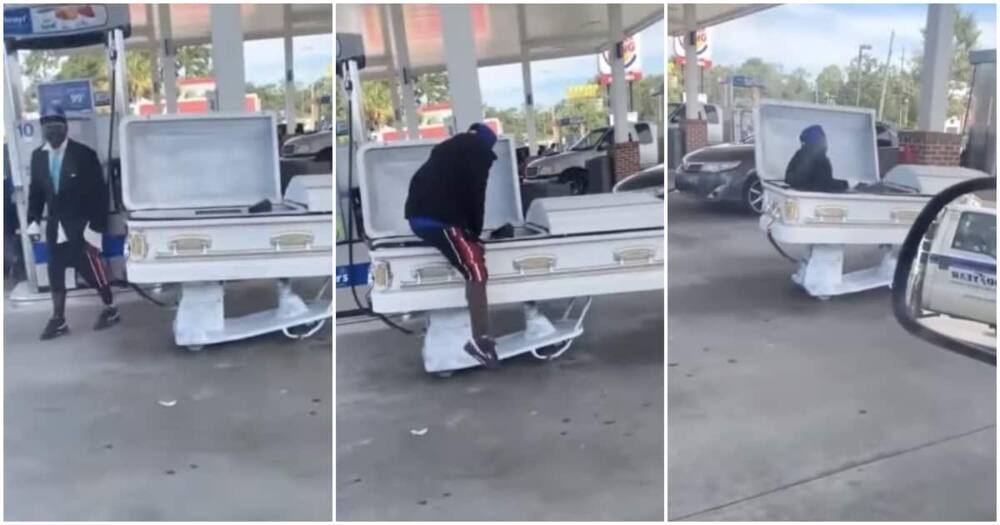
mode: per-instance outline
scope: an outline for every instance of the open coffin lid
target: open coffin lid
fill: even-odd
[[[272,115],[256,113],[215,113],[206,115],[155,115],[124,118],[120,126],[123,202],[129,211],[205,208],[244,208],[266,199],[274,203],[281,202],[279,162],[275,122]]]
[[[783,181],[789,161],[800,146],[799,135],[807,127],[818,124],[823,128],[827,139],[828,149],[827,155],[831,163],[833,178],[850,181],[852,187],[859,182],[874,184],[879,182],[879,170],[875,129],[875,112],[869,109],[832,106],[765,100],[760,103],[754,112],[755,128],[755,160],[757,173],[762,180]]]
[[[412,237],[413,233],[404,215],[406,201],[412,176],[429,157],[433,147],[441,141],[435,140],[420,140],[395,143],[369,143],[360,148],[357,155],[356,175],[360,191],[365,234],[371,239],[381,239],[393,237]],[[508,223],[516,227],[523,226],[524,222],[522,213],[520,191],[513,145],[509,138],[501,137],[493,148],[498,159],[492,165],[488,179],[484,223],[484,230],[496,229]]]

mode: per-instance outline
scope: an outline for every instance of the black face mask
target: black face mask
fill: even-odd
[[[64,142],[68,134],[68,126],[64,123],[54,123],[50,122],[45,124],[42,126],[43,136],[46,142],[53,147],[58,147]]]

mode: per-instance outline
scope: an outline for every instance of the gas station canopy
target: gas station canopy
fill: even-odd
[[[522,48],[531,61],[596,54],[618,39],[611,34],[607,5],[597,4],[522,4],[471,5],[477,62],[480,67],[522,62]],[[369,76],[385,76],[391,72],[390,34],[387,5],[362,5],[342,4],[337,7],[337,32],[362,33],[367,59],[366,68],[362,73]],[[422,4],[405,4],[402,9],[411,73],[445,71],[441,16],[438,6]],[[662,4],[632,4],[622,6],[623,29],[626,34],[634,34],[662,19],[664,14]],[[524,9],[525,34],[521,35],[519,29],[519,12]]]
[[[767,9],[780,4],[708,4],[700,3],[694,5],[695,13],[695,28],[687,27],[685,20],[685,8],[692,4],[668,4],[668,36],[680,36],[689,31],[707,27],[740,18],[761,10]]]
[[[170,12],[172,39],[176,46],[211,44],[211,23],[210,6],[206,4],[170,4]],[[280,38],[286,35],[285,16],[285,4],[241,4],[243,37],[245,41],[276,38]],[[333,6],[326,4],[286,4],[290,9],[291,18],[289,26],[292,36],[301,36],[332,33],[331,11]],[[155,27],[154,14],[156,6],[152,4],[131,4],[130,9],[132,32],[127,44],[148,46]]]

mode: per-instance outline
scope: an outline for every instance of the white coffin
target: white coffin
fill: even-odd
[[[755,151],[757,172],[764,186],[764,210],[759,223],[762,230],[769,231],[776,242],[791,244],[901,244],[913,221],[930,197],[953,183],[984,175],[974,170],[956,167],[904,165],[894,168],[880,180],[874,127],[875,115],[873,110],[786,102],[763,101],[755,111],[756,126]],[[789,161],[799,146],[799,135],[803,129],[814,124],[823,126],[828,142],[828,154],[835,178],[849,181],[852,189],[842,193],[807,192],[790,189],[784,182],[784,175]],[[854,189],[857,183],[877,186],[869,189]]]
[[[289,184],[291,200],[281,197],[276,136],[273,116],[266,114],[214,114],[206,115],[160,115],[126,118],[121,124],[123,202],[127,208],[128,244],[127,269],[129,281],[136,283],[157,283],[316,276],[331,275],[333,238],[331,205],[321,206],[322,195],[331,195],[332,177],[327,177],[326,190],[318,176]],[[272,203],[272,211],[251,214],[250,207],[265,199]]]
[[[485,241],[487,267],[489,274],[488,297],[491,304],[498,304],[657,289],[663,288],[663,201],[649,194],[620,193],[533,200],[525,221],[521,214],[520,195],[512,145],[508,138],[497,143],[498,161],[494,163],[488,182],[485,227],[488,231],[508,223],[515,226],[515,238]],[[359,184],[372,264],[372,307],[379,314],[466,307],[463,278],[436,249],[425,245],[412,234],[402,212],[411,176],[428,157],[434,141],[395,144],[368,144],[358,154]]]

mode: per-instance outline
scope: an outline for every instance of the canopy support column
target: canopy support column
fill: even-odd
[[[400,89],[403,113],[406,122],[407,136],[410,140],[419,140],[419,123],[414,86],[415,79],[409,69],[409,56],[403,12],[403,5],[397,4],[388,5],[390,15],[389,20],[392,36],[392,54],[395,73]]]
[[[212,4],[210,8],[211,19],[212,63],[215,75],[217,105],[216,110],[222,112],[245,112],[245,69],[241,6],[233,4]]]
[[[285,79],[284,80],[285,88],[284,92],[285,102],[285,120],[287,129],[286,133],[290,135],[294,132],[295,125],[297,120],[296,109],[296,89],[294,75],[294,53],[292,23],[292,6],[286,3],[283,7],[283,26],[284,33],[283,38]]]
[[[526,137],[530,156],[537,148],[537,132],[536,128],[531,69],[530,49],[527,43],[526,8],[523,4],[517,6],[520,46],[523,91],[524,93],[524,110],[526,130]]]
[[[483,107],[479,81],[476,54],[476,45],[470,4],[444,4],[439,6],[443,31],[443,39],[446,65],[449,79],[449,91],[451,99],[455,133],[464,132],[472,123],[483,121]]]
[[[626,81],[625,74],[623,41],[625,36],[623,33],[622,8],[621,4],[610,4],[608,8],[612,45],[611,54],[611,101],[614,129],[614,144],[621,144],[629,141],[627,127],[627,103],[628,87]]]
[[[948,82],[954,46],[953,42],[956,7],[950,4],[928,4],[926,30],[921,79],[921,89],[918,113],[918,130],[943,132],[947,115],[948,99]]]
[[[177,83],[176,52],[172,38],[172,30],[170,8],[170,4],[158,4],[156,12],[158,38],[158,59],[161,69],[163,96],[168,114],[177,114],[177,102],[178,94]]]

